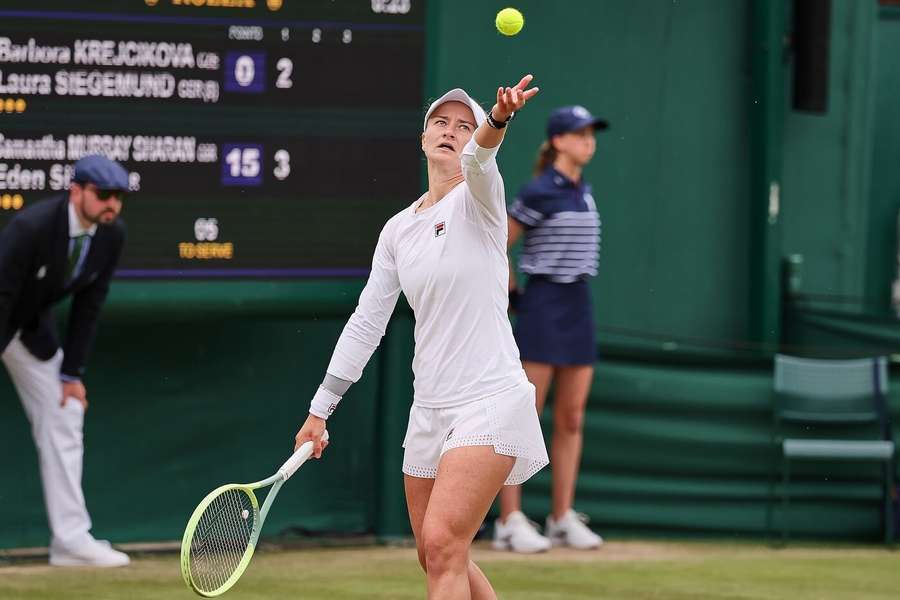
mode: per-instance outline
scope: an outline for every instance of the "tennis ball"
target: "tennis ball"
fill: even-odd
[[[521,12],[514,8],[505,8],[498,12],[495,21],[496,28],[502,34],[508,36],[513,36],[519,33],[523,27],[524,23],[524,18]]]

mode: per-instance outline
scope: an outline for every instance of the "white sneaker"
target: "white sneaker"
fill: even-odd
[[[106,567],[116,567],[128,565],[130,561],[128,555],[112,548],[107,540],[97,540],[88,535],[77,543],[63,544],[51,542],[49,563],[53,566],[83,566]]]
[[[603,539],[587,526],[588,516],[570,509],[564,516],[557,521],[551,515],[547,516],[545,531],[554,546],[567,546],[578,549],[594,549],[603,544]]]
[[[513,552],[530,554],[549,550],[552,542],[537,531],[537,524],[532,522],[520,511],[515,511],[508,516],[504,524],[499,518],[495,522],[492,547],[497,550],[508,550]]]

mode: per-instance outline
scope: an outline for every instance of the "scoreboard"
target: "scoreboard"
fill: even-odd
[[[139,278],[304,277],[366,275],[379,231],[386,220],[420,194],[422,163],[419,139],[423,100],[424,56],[424,0],[0,0],[0,227],[22,208],[67,189],[76,159],[97,152],[119,161],[129,171],[130,191],[122,209],[129,236],[117,276]]]

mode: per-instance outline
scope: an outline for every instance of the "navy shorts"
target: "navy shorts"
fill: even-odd
[[[522,360],[563,366],[568,365],[592,365],[597,357],[592,303],[588,281],[581,280],[571,283],[557,283],[541,276],[531,276],[519,300],[514,333]]]

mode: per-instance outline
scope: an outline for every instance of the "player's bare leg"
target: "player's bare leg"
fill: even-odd
[[[421,532],[430,496],[435,480],[428,478],[421,478],[404,475],[404,483],[410,522],[415,538],[419,562],[423,569],[427,574],[427,566]],[[496,595],[486,577],[477,565],[470,560],[468,567],[468,575],[470,591],[472,600],[496,600]]]
[[[552,379],[554,366],[546,363],[523,361],[523,365],[527,378],[536,387],[536,406],[538,414],[542,413]],[[521,510],[521,485],[504,486],[500,493],[500,518],[504,522],[511,513]]]
[[[443,455],[425,513],[420,532],[425,560],[429,600],[459,600],[496,598],[493,590],[479,569],[472,564],[469,555],[470,545],[494,498],[514,466],[515,458],[496,454],[490,445],[454,448]]]

